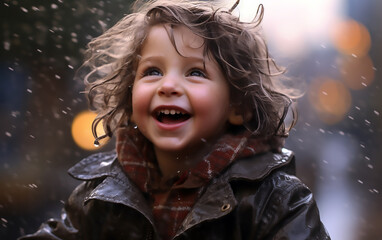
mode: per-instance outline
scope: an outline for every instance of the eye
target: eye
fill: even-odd
[[[206,74],[202,71],[198,69],[192,69],[189,74],[189,76],[193,76],[198,77],[206,78]]]
[[[143,72],[143,76],[162,76],[162,74],[159,69],[155,68],[149,68]]]

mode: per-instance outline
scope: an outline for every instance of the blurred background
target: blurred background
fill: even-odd
[[[295,151],[298,163],[298,175],[314,192],[323,221],[334,240],[382,239],[382,174],[382,164],[380,160],[382,153],[382,103],[381,99],[382,43],[381,15],[382,1],[374,0],[262,0],[242,0],[239,6],[241,19],[246,20],[253,18],[259,3],[265,4],[265,15],[263,25],[271,54],[279,64],[288,68],[287,76],[297,80],[306,94],[296,102],[300,119],[287,140],[287,147]],[[75,72],[82,63],[84,50],[88,42],[115,23],[129,11],[130,1],[116,0],[93,1],[43,0],[24,1],[6,0],[0,3],[0,124],[0,239],[14,239],[23,234],[34,232],[45,219],[59,216],[63,204],[74,187],[80,183],[68,177],[66,170],[82,158],[95,152],[113,150],[113,140],[99,148],[94,147],[89,125],[95,116],[88,111],[81,80],[74,80]]]

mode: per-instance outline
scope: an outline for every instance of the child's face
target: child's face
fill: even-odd
[[[137,125],[140,131],[153,143],[155,148],[160,151],[184,154],[202,147],[204,143],[217,137],[224,131],[230,110],[229,86],[216,62],[203,55],[203,39],[197,36],[185,27],[176,27],[173,32],[179,55],[171,42],[168,34],[163,25],[156,25],[150,29],[142,49],[132,92],[132,104],[133,108],[132,119]]]

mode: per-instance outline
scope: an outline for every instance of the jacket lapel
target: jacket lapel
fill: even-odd
[[[101,153],[89,156],[90,157],[84,159],[68,170],[68,173],[73,177],[79,180],[85,180],[83,181],[101,179],[103,181],[89,193],[84,200],[84,204],[93,199],[114,203],[119,203],[136,210],[146,217],[149,222],[153,225],[153,219],[151,211],[145,200],[143,195],[136,185],[132,183],[123,171],[118,162],[115,152],[111,152],[107,153]]]
[[[294,160],[293,153],[286,149],[282,149],[281,153],[273,153],[269,152],[256,155],[250,158],[240,159],[235,162],[219,177],[215,179],[210,183],[201,197],[196,203],[193,208],[184,221],[176,236],[180,235],[185,231],[200,223],[205,221],[219,218],[231,212],[236,207],[237,202],[230,184],[229,182],[235,180],[258,181],[269,175],[273,170],[285,167],[286,170],[294,174]]]

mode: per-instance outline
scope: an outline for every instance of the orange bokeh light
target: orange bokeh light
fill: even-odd
[[[359,90],[364,88],[370,85],[373,81],[375,76],[375,72],[373,63],[370,57],[367,55],[360,58],[356,58],[348,56],[342,56],[339,60],[338,66],[340,66],[342,78],[345,84],[350,88],[354,90]]]
[[[91,127],[92,123],[96,116],[96,114],[92,112],[88,111],[83,111],[76,116],[73,121],[71,130],[73,139],[78,146],[86,150],[94,150],[98,148],[94,145],[94,136],[93,138]],[[100,123],[97,127],[97,131],[98,135],[102,135],[106,133],[104,132],[103,128]],[[101,146],[105,144],[108,140],[108,138],[100,140]]]
[[[331,37],[334,45],[341,53],[348,55],[365,56],[368,52],[370,48],[371,44],[371,40],[369,31],[365,26],[358,22],[354,20],[345,20],[333,25]]]
[[[341,82],[332,79],[326,78],[318,78],[312,82],[309,92],[309,99],[312,105],[318,114],[319,118],[324,122],[328,124],[334,124],[342,120],[350,108],[351,104],[351,95],[349,91],[345,85]]]

